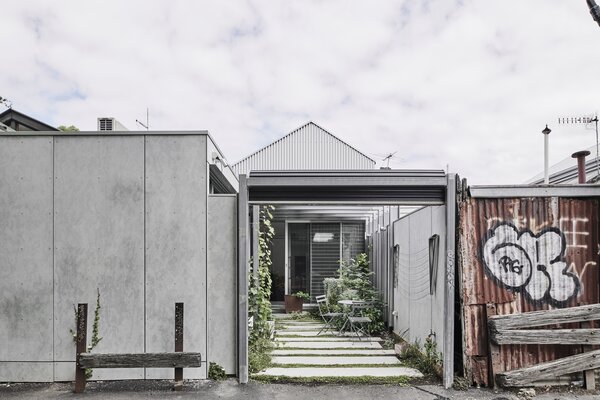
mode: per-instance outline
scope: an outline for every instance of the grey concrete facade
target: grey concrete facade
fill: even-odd
[[[227,374],[236,374],[237,364],[236,359],[237,337],[236,333],[237,327],[235,318],[231,318],[237,311],[236,291],[237,259],[236,249],[237,235],[237,195],[211,195],[208,199],[208,267],[208,285],[209,289],[208,306],[208,351],[207,358],[208,362],[215,362],[222,366]]]
[[[209,298],[223,298],[223,289],[235,293],[236,271],[234,267],[235,253],[234,221],[235,195],[227,197],[215,210],[219,217],[211,219],[208,201],[208,174],[210,161],[206,153],[218,151],[207,132],[153,133],[130,132],[59,134],[52,132],[37,132],[29,134],[2,135],[0,139],[0,262],[3,273],[0,289],[0,381],[42,382],[72,380],[74,376],[75,345],[70,330],[75,328],[73,305],[83,302],[89,303],[88,339],[90,337],[97,289],[101,295],[100,333],[102,340],[93,352],[151,352],[174,351],[174,302],[185,302],[184,350],[202,352],[203,368],[184,370],[184,378],[206,378],[208,343],[220,343],[221,337],[211,338]],[[172,378],[174,370],[140,369],[112,370],[94,370],[94,379]],[[226,306],[216,311],[221,326],[235,339],[236,307]],[[208,232],[232,236],[222,252],[209,252]],[[231,371],[232,353],[223,361]],[[223,269],[214,275],[207,270],[212,267]],[[212,224],[228,224],[223,232]],[[219,281],[219,285],[208,285],[208,278]],[[224,337],[222,330],[212,330]]]

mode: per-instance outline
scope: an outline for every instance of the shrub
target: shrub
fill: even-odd
[[[213,380],[222,380],[226,379],[226,374],[223,368],[218,364],[214,362],[210,362],[209,365],[208,377]]]
[[[273,348],[273,343],[270,339],[266,338],[257,338],[250,342],[248,351],[249,357],[249,370],[251,373],[255,373],[265,369],[271,364],[271,351]]]

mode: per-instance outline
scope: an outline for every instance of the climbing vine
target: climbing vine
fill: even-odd
[[[94,313],[94,319],[92,327],[92,334],[90,343],[87,347],[86,351],[89,353],[97,346],[102,339],[99,334],[100,312],[101,307],[100,300],[100,293],[98,288],[97,290],[96,306]],[[86,379],[91,379],[93,372],[92,368],[85,368],[85,375]],[[75,321],[75,326],[77,326],[79,318],[79,314],[77,306],[74,305]],[[75,343],[77,343],[77,334],[76,330],[70,329],[71,334]]]
[[[258,239],[258,255],[259,259],[258,272],[258,278],[255,279],[252,259],[250,264],[249,289],[249,309],[254,319],[251,337],[259,337],[268,338],[271,334],[271,328],[268,322],[272,319],[272,313],[270,300],[272,280],[271,279],[270,269],[272,264],[270,246],[275,233],[272,223],[274,206],[260,206],[259,218],[260,218]]]
[[[250,260],[249,285],[249,312],[253,319],[253,322],[249,337],[249,366],[250,372],[257,372],[267,367],[271,363],[270,352],[273,346],[270,339],[274,325],[269,323],[272,318],[272,313],[270,299],[272,281],[270,271],[272,263],[270,245],[275,234],[272,224],[274,206],[261,206],[259,213],[258,258],[258,278],[254,277],[254,264],[252,259]]]

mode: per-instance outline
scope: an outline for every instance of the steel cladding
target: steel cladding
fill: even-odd
[[[599,234],[598,219],[599,203],[598,199],[550,198],[519,198],[496,199],[468,198],[460,207],[460,241],[461,295],[463,306],[464,350],[464,365],[467,376],[476,384],[489,384],[488,369],[487,307],[492,307],[497,314],[508,314],[562,307],[569,307],[599,302]],[[574,346],[507,345],[501,347],[501,367],[503,371],[532,365],[577,353],[580,349]]]

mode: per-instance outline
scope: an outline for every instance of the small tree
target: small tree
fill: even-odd
[[[61,125],[57,127],[60,131],[67,132],[76,132],[81,131],[76,126],[72,125],[69,126]]]

